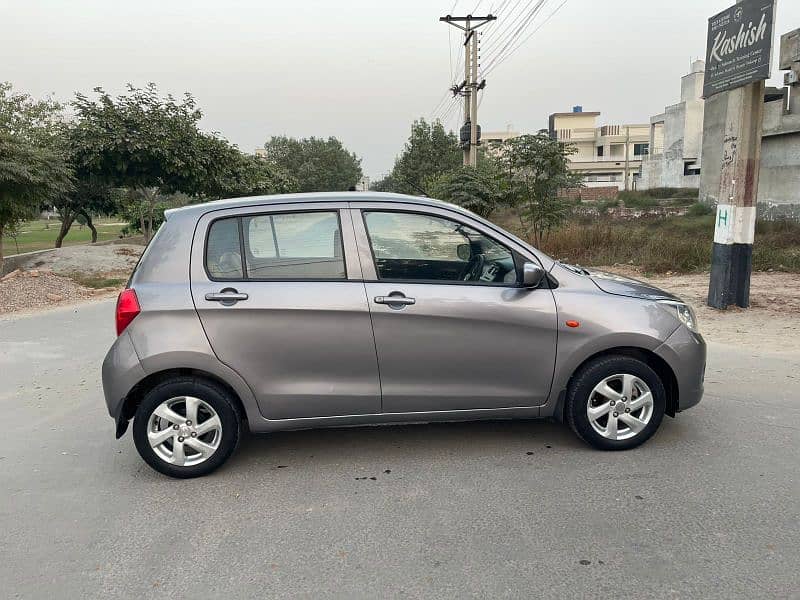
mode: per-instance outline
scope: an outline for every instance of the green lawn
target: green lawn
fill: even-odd
[[[37,220],[24,223],[20,228],[16,241],[8,235],[4,236],[2,241],[3,247],[3,255],[8,256],[14,254],[52,248],[60,228],[60,222],[54,219],[49,221],[45,220]],[[98,241],[104,241],[118,238],[120,232],[124,226],[116,217],[108,219],[100,219],[93,221],[98,231]],[[91,242],[91,232],[89,228],[75,223],[64,240],[64,245],[70,245],[85,244]]]

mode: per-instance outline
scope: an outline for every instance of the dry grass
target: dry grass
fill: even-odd
[[[622,264],[633,265],[651,273],[704,271],[710,268],[713,233],[713,215],[687,216],[665,218],[645,218],[627,221],[607,218],[574,218],[565,226],[549,235],[540,246],[542,250],[557,259],[586,266]],[[753,266],[755,270],[771,270],[799,273],[800,269],[800,223],[786,221],[758,222],[754,247]],[[497,222],[513,231],[518,231],[518,221],[511,215],[506,214],[498,217]]]

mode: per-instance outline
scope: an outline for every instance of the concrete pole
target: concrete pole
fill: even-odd
[[[478,70],[478,34],[475,30],[472,35],[472,41],[471,87],[470,89],[471,109],[470,120],[471,124],[470,141],[470,151],[469,162],[471,167],[477,168],[478,139]]]
[[[465,52],[464,69],[465,67],[464,82],[464,121],[465,125],[470,120],[471,106],[471,100],[472,89],[470,83],[470,74],[471,76],[470,64],[471,52],[470,52],[472,40],[475,34],[470,27],[470,23],[468,20],[466,23],[464,48]],[[463,166],[469,166],[471,158],[471,147],[467,145],[464,149],[463,160]]]
[[[744,308],[749,307],[749,295],[760,164],[763,121],[765,82],[761,81],[727,92],[727,107],[717,208],[708,301],[709,306],[725,310],[731,303]],[[703,166],[707,168],[713,168],[712,164]]]
[[[624,178],[624,190],[627,191],[629,190],[629,155],[630,129],[627,125],[626,128],[625,155]]]

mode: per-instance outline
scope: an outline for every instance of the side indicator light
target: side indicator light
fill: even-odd
[[[576,328],[580,326],[580,323],[577,321],[573,320],[569,320],[565,323],[568,327],[572,328]]]

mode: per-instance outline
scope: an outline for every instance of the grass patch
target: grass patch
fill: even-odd
[[[79,273],[73,273],[69,277],[81,286],[95,289],[112,288],[118,288],[124,286],[127,280],[128,279],[113,277],[84,275]]]
[[[60,229],[60,223],[57,219],[49,220],[37,220],[24,223],[20,228],[20,233],[15,240],[8,235],[4,235],[2,242],[4,256],[46,249],[53,248]],[[98,232],[98,241],[106,241],[118,238],[125,224],[119,224],[118,219],[113,218],[109,219],[99,219],[94,222]],[[87,227],[75,223],[71,228],[63,243],[64,246],[91,243],[91,230]]]
[[[574,218],[565,226],[549,235],[540,246],[543,251],[557,259],[586,266],[625,264],[637,266],[650,273],[679,272],[696,272],[710,269],[714,221],[714,214],[690,214],[665,218],[643,218],[632,220],[604,218]],[[756,226],[753,259],[753,269],[800,273],[800,222],[787,221],[759,221]],[[518,230],[514,219],[507,216],[501,222],[511,230]]]
[[[661,206],[661,201],[658,199],[643,192],[633,191],[623,191],[618,193],[617,199],[623,201],[625,208],[642,209],[652,208]]]

